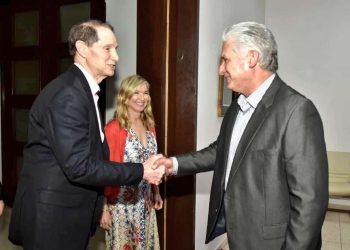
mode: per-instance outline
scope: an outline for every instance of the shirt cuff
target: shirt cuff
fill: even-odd
[[[171,174],[176,175],[177,175],[178,169],[178,162],[176,158],[174,157],[170,157],[171,161],[172,159],[173,169],[173,173]]]

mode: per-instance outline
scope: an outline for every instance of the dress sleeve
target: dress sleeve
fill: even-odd
[[[110,153],[110,160],[113,161],[118,161],[116,152],[117,148],[117,139],[118,141],[117,134],[117,127],[115,122],[113,121],[109,123],[108,123],[105,128],[105,134],[107,141]]]
[[[120,151],[121,151],[119,143],[121,139],[120,127],[117,125],[119,125],[117,121],[113,120],[106,125],[105,130],[105,134],[107,141],[110,153],[110,160],[113,161],[117,162],[121,162],[122,160],[120,156]],[[104,194],[108,202],[109,203],[113,203],[119,192],[120,188],[119,186],[106,186],[104,189]]]

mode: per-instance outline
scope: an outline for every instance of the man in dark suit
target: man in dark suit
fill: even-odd
[[[105,78],[114,74],[118,59],[117,50],[117,41],[112,28],[109,24],[94,20],[90,20],[72,27],[68,37],[70,53],[74,58],[74,64],[64,73],[48,84],[37,97],[31,109],[29,120],[28,142],[24,150],[24,159],[23,168],[20,174],[9,231],[9,239],[16,244],[23,245],[25,250],[86,250],[90,236],[95,232],[100,217],[103,201],[103,187],[107,185],[137,185],[143,178],[154,184],[159,184],[165,169],[156,172],[150,167],[159,156],[154,156],[142,164],[108,162],[109,156],[108,146],[104,136],[97,104],[99,88],[98,84]]]
[[[219,135],[216,141],[206,148],[193,153],[179,155],[173,158],[157,160],[157,164],[167,166],[167,174],[187,175],[207,171],[214,170],[210,199],[206,243],[226,232],[230,250],[277,250],[281,249],[310,250],[321,248],[321,230],[328,203],[328,167],[322,122],[318,112],[311,101],[284,83],[276,73],[278,66],[277,47],[273,34],[264,25],[253,22],[244,22],[229,27],[223,34],[223,43],[219,73],[227,79],[227,87],[240,95],[232,103],[224,117]]]

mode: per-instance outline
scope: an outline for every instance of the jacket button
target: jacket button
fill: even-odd
[[[218,213],[218,209],[215,209],[215,212]]]

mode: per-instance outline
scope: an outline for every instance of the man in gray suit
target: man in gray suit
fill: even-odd
[[[223,233],[227,232],[229,246],[231,250],[277,250],[281,249],[310,250],[321,248],[321,230],[328,203],[328,166],[322,121],[318,112],[311,101],[284,83],[276,73],[278,66],[277,47],[273,34],[264,25],[253,22],[243,22],[227,28],[223,35],[223,43],[219,73],[227,79],[227,88],[239,94],[229,108],[223,120],[219,136],[216,141],[206,148],[196,152],[158,160],[157,164],[167,166],[167,174],[188,175],[206,171],[214,170],[209,209],[206,243]]]

